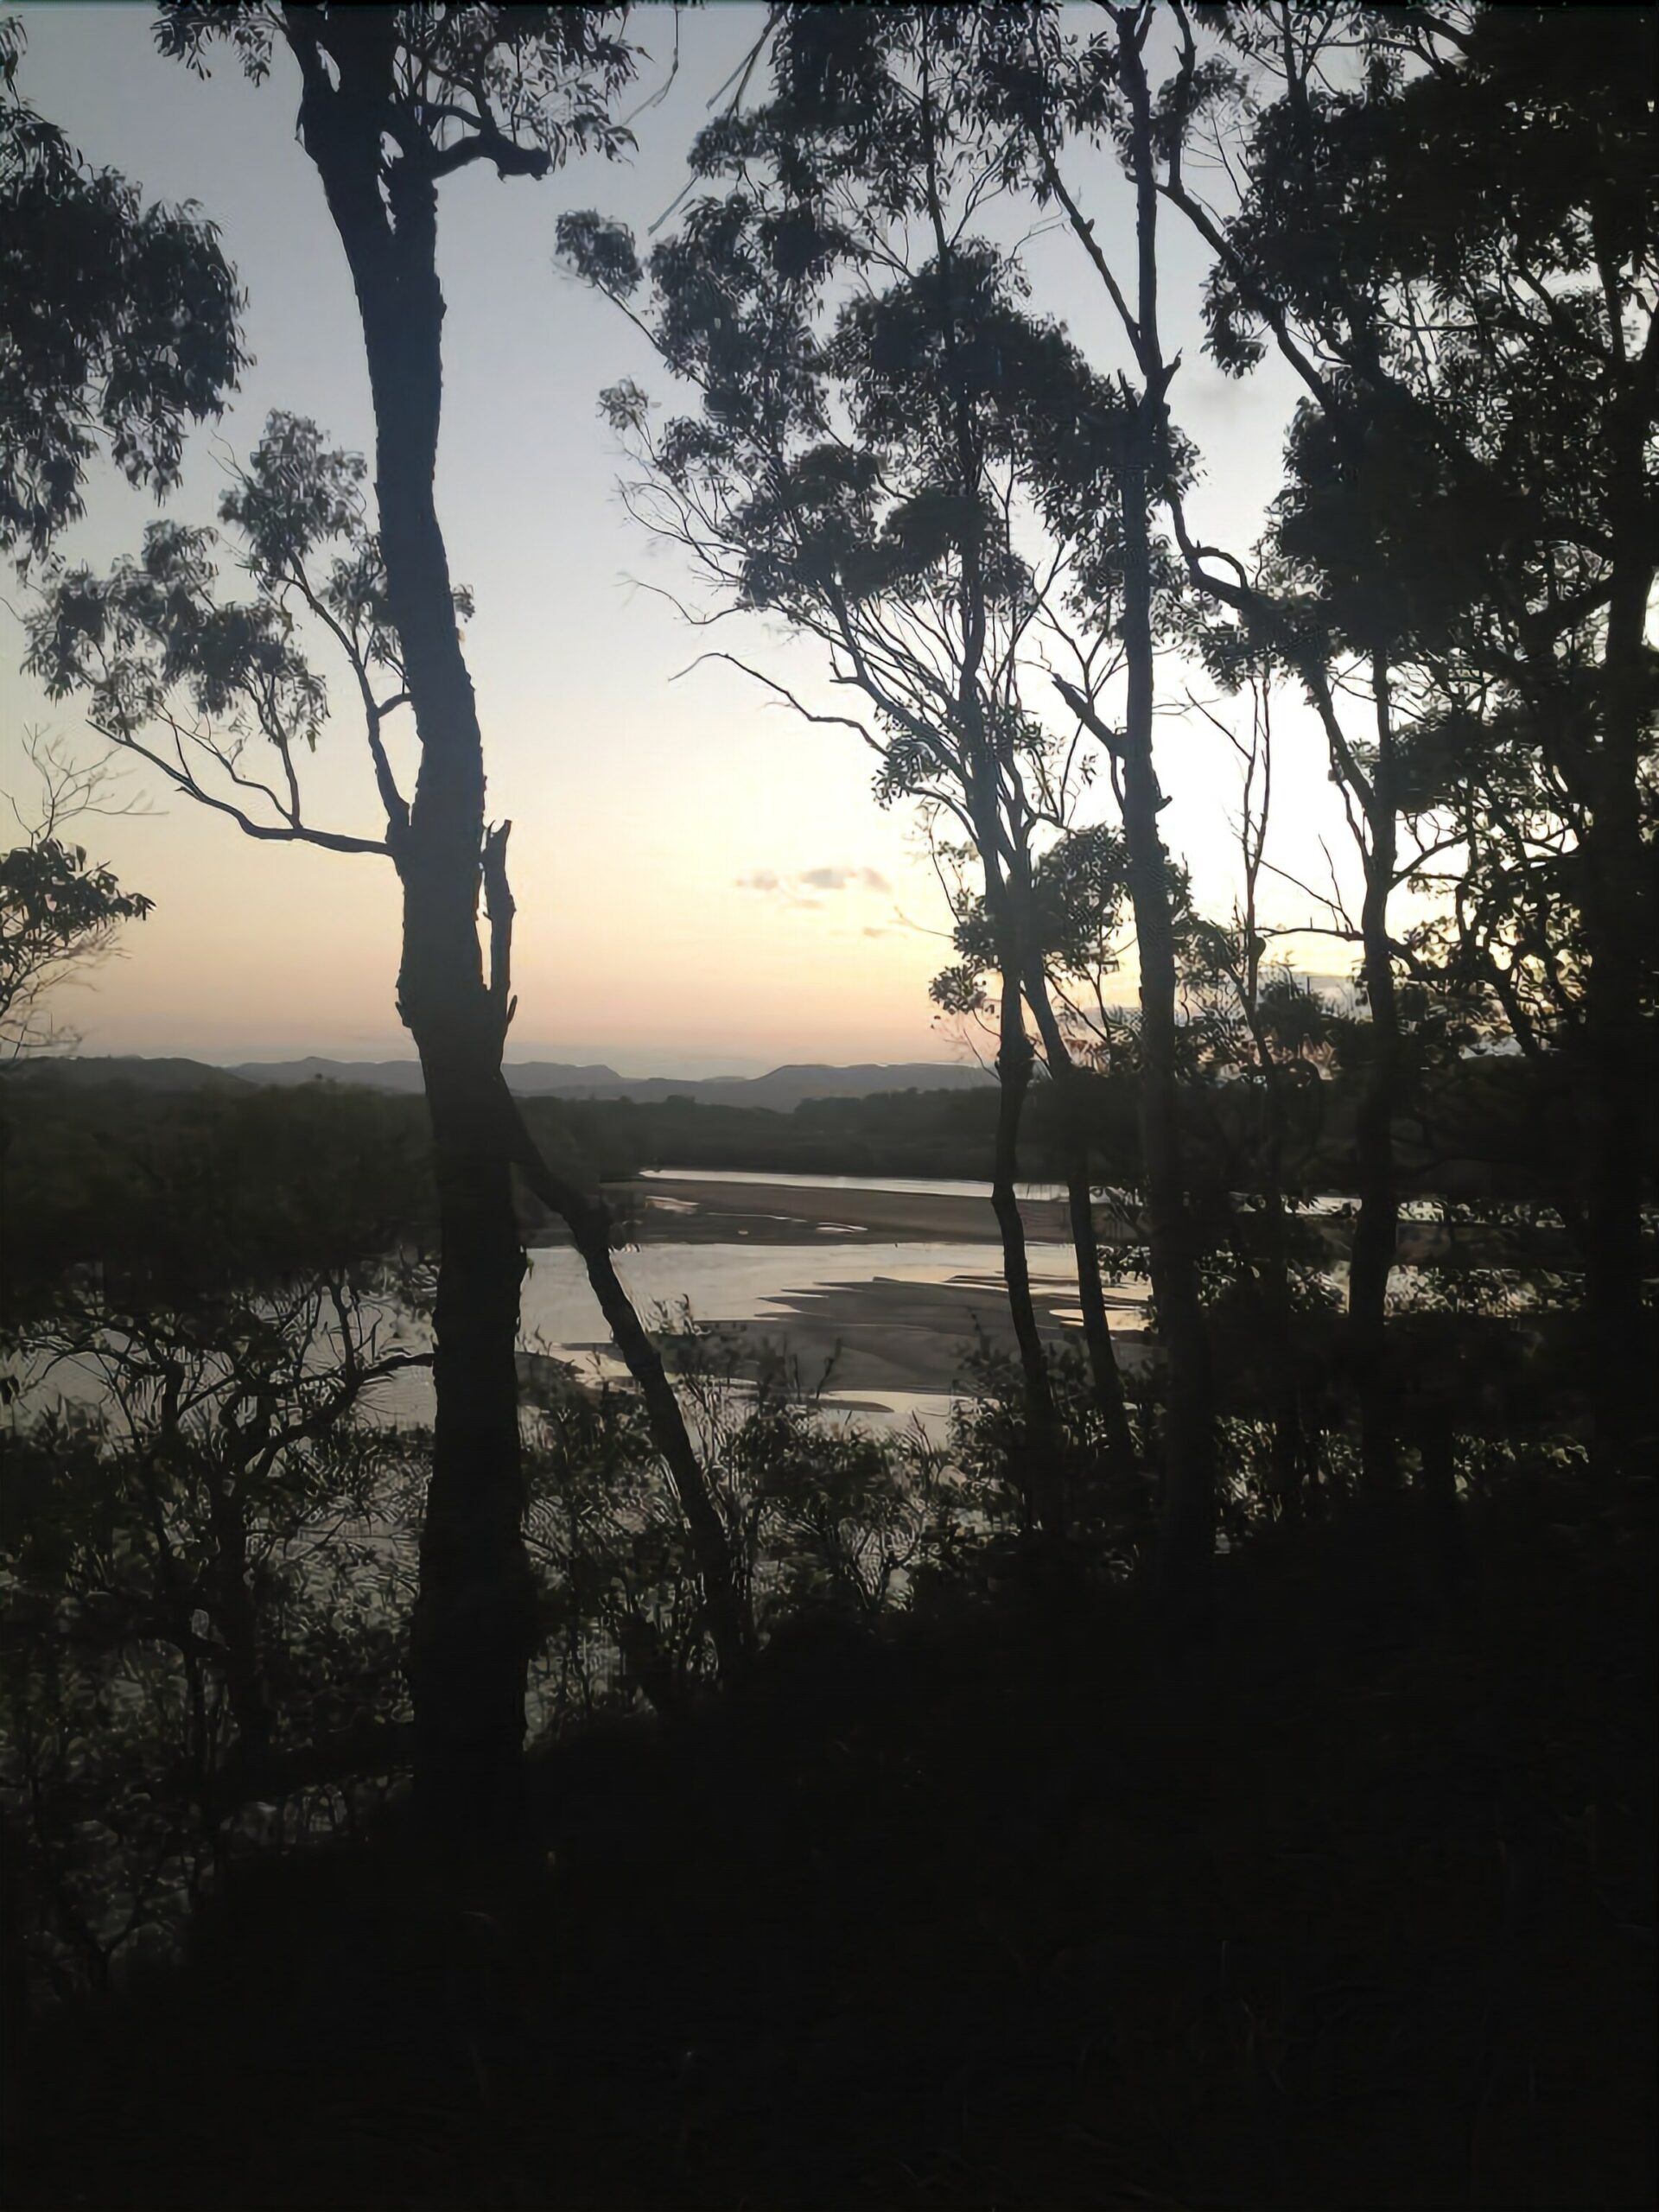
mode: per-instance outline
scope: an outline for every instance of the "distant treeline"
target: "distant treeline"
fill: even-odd
[[[10,1130],[3,1184],[7,1273],[16,1286],[91,1262],[161,1281],[174,1268],[198,1273],[205,1251],[216,1253],[228,1279],[245,1281],[328,1257],[313,1249],[319,1219],[335,1225],[342,1255],[400,1246],[431,1249],[437,1236],[424,1101],[340,1085],[156,1093],[124,1082],[65,1085],[40,1066],[0,1085],[0,1113]],[[542,1148],[588,1188],[661,1167],[984,1179],[990,1174],[998,1095],[992,1090],[901,1092],[804,1102],[791,1113],[694,1103],[526,1100],[521,1108]],[[1419,1195],[1550,1203],[1557,1182],[1571,1174],[1569,1097],[1553,1071],[1513,1058],[1469,1059],[1425,1092],[1421,1114],[1401,1121],[1395,1140],[1403,1187]],[[1290,1187],[1306,1196],[1353,1188],[1356,1080],[1338,1072],[1298,1086],[1287,1159]],[[1184,1094],[1194,1155],[1211,1191],[1248,1190],[1259,1147],[1260,1094],[1243,1085],[1192,1085]],[[1135,1084],[1128,1072],[1090,1077],[1084,1088],[1091,1166],[1101,1183],[1133,1184],[1137,1143]],[[1033,1180],[1064,1174],[1065,1138],[1057,1090],[1044,1082],[1032,1094],[1023,1164]],[[528,1192],[520,1197],[520,1226],[529,1240],[548,1236],[554,1223]]]
[[[559,1105],[559,1120],[590,1161],[628,1164],[628,1172],[659,1167],[982,1179],[989,1173],[998,1095],[990,1090],[893,1091],[857,1098],[806,1100],[790,1112],[705,1103],[678,1096],[650,1104],[615,1099]],[[1033,1127],[1033,1160],[1034,1168],[1041,1141]]]
[[[227,1281],[254,1281],[330,1258],[314,1249],[319,1221],[338,1231],[342,1255],[397,1247],[435,1249],[437,1225],[426,1105],[421,1097],[321,1083],[289,1089],[219,1089],[157,1092],[125,1082],[62,1084],[45,1067],[0,1087],[0,1114],[11,1130],[4,1176],[9,1275],[18,1287],[91,1263],[160,1286],[173,1274],[197,1281],[206,1252],[216,1253]],[[624,1181],[652,1166],[982,1179],[988,1173],[997,1093],[988,1089],[807,1102],[792,1112],[670,1102],[524,1100],[521,1111],[543,1152],[584,1187]],[[519,1226],[527,1241],[548,1238],[558,1225],[533,1194],[519,1192]],[[1041,1174],[1042,1111],[1033,1114],[1033,1173]]]
[[[709,1105],[677,1097],[660,1103],[530,1102],[537,1125],[562,1132],[605,1178],[661,1167],[985,1179],[991,1174],[998,1096],[988,1091],[907,1091],[804,1102],[791,1112]],[[1395,1141],[1402,1187],[1415,1195],[1548,1200],[1571,1162],[1566,1072],[1510,1056],[1467,1058],[1423,1087],[1417,1115],[1400,1117]],[[1307,1196],[1355,1188],[1355,1121],[1363,1070],[1308,1076],[1294,1086],[1286,1166],[1287,1186]],[[1254,1187],[1263,1145],[1262,1094],[1249,1084],[1191,1082],[1183,1090],[1187,1132],[1204,1183],[1236,1191]],[[1132,1186],[1140,1174],[1135,1077],[1128,1070],[1085,1076],[1077,1086],[1091,1165],[1099,1181]],[[1022,1129],[1021,1163],[1030,1179],[1064,1178],[1067,1130],[1055,1086],[1041,1080],[1033,1089]]]

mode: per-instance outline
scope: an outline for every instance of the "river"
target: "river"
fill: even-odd
[[[646,1173],[624,1197],[639,1240],[615,1253],[617,1270],[648,1326],[669,1329],[690,1321],[718,1333],[740,1380],[765,1345],[781,1348],[825,1415],[943,1436],[971,1346],[981,1334],[1012,1352],[1013,1340],[988,1184],[945,1179],[862,1178],[667,1169]],[[623,1376],[579,1255],[566,1243],[531,1249],[523,1293],[522,1341],[528,1353],[568,1361],[590,1379]],[[1064,1198],[1047,1185],[1020,1185],[1034,1299],[1044,1332],[1052,1341],[1081,1329],[1073,1258],[1064,1236]],[[382,1420],[429,1421],[434,1410],[429,1373],[413,1369],[377,1386],[366,1408]],[[95,1400],[103,1395],[96,1362],[64,1362],[31,1379],[30,1398]],[[1144,1321],[1145,1283],[1130,1278],[1109,1293],[1113,1326],[1139,1332]]]

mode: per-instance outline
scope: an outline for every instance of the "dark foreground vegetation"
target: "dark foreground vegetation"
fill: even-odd
[[[1652,2201],[1654,1741],[1645,1548],[1558,1473],[1470,1522],[1471,1568],[1455,1594],[1426,1589],[1414,1567],[1382,1597],[1332,1531],[1264,1539],[1226,1563],[1211,1647],[1172,1672],[1151,1669],[1122,1593],[967,1577],[884,1627],[804,1620],[778,1637],[745,1695],[675,1720],[594,1720],[531,1764],[537,1848],[550,1857],[507,1913],[442,1911],[397,1810],[318,1847],[236,1852],[191,1925],[185,1963],[136,1975],[98,2008],[48,2018],[11,2076],[30,2121],[8,2158],[11,2202],[97,2204],[1641,2205]]]
[[[836,687],[883,805],[904,804],[928,839],[952,929],[940,1018],[976,1034],[995,1087],[947,1100],[811,1102],[788,1117],[516,1100],[501,1075],[515,988],[508,826],[488,814],[480,695],[435,493],[445,393],[439,207],[474,163],[526,189],[582,156],[617,156],[654,107],[622,8],[164,8],[162,55],[297,99],[305,162],[355,298],[375,427],[372,463],[280,410],[228,464],[215,522],[166,517],[101,570],[60,550],[100,453],[149,491],[177,489],[187,433],[218,417],[249,358],[231,266],[200,213],[91,167],[27,99],[16,27],[0,22],[0,548],[16,556],[30,671],[110,754],[252,838],[308,843],[394,882],[422,1098],[54,1088],[54,986],[145,922],[80,842],[109,788],[64,746],[33,747],[21,843],[0,857],[0,2000],[6,2190],[19,2204],[1636,2204],[1654,2185],[1655,902],[1659,163],[1652,10],[784,7],[760,16],[646,254],[596,212],[557,226],[564,272],[627,316],[683,412],[632,381],[603,396],[639,523],[672,549],[694,618],[791,632]],[[948,1439],[829,1422],[781,1357],[743,1359],[691,1319],[642,1318],[603,1179],[673,1153],[673,1164],[952,1172],[989,1179],[1014,1353],[965,1345]],[[1270,357],[1293,397],[1281,484],[1248,543],[1211,543],[1192,359],[1249,378]],[[524,1244],[556,1220],[577,1254],[626,1380],[602,1386],[520,1340]],[[1081,1327],[1059,1351],[1038,1327],[1019,1181],[1064,1185]],[[1189,867],[1169,824],[1178,744],[1217,796],[1236,845],[1230,905]],[[372,819],[324,822],[307,763],[354,737]],[[1038,239],[1096,311],[1087,344],[1033,297]],[[1149,1281],[1149,1343],[1109,1328],[1105,1284]],[[1287,823],[1286,712],[1316,734]]]

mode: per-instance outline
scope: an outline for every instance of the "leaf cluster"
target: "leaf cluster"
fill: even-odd
[[[22,98],[16,81],[23,37],[16,19],[0,20],[0,413],[7,429],[0,471],[0,549],[38,558],[83,511],[86,469],[103,445],[130,484],[162,494],[178,484],[185,433],[190,423],[217,419],[247,362],[238,321],[244,301],[213,226],[195,208],[146,202],[137,188],[111,169],[92,169]]]

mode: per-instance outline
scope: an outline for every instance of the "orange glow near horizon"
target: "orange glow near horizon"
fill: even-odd
[[[752,41],[761,11],[743,4],[701,15],[687,29],[683,67],[627,165],[588,167],[537,187],[466,173],[445,186],[446,412],[439,489],[454,573],[478,599],[467,643],[486,739],[492,817],[514,820],[516,1057],[609,1058],[632,1072],[697,1072],[715,1064],[960,1058],[963,1047],[934,1024],[926,981],[950,957],[944,901],[909,819],[870,796],[868,757],[851,732],[806,726],[729,664],[685,669],[704,643],[660,593],[629,587],[628,577],[680,586],[620,510],[615,454],[595,409],[599,389],[630,373],[660,394],[665,379],[613,308],[550,269],[555,213],[593,201],[643,226],[675,198],[705,100]],[[344,265],[283,87],[251,88],[225,62],[206,86],[156,55],[144,10],[23,8],[29,42],[21,82],[92,162],[116,166],[154,198],[196,200],[215,219],[250,295],[246,333],[257,362],[217,434],[196,435],[172,513],[203,520],[217,504],[225,448],[245,454],[273,406],[314,416],[336,442],[365,449],[372,430],[357,315]],[[312,1051],[352,1058],[407,1053],[393,1003],[398,948],[397,887],[387,863],[245,840],[231,823],[134,778],[151,811],[88,821],[78,834],[156,910],[58,1011],[92,1053],[177,1051],[219,1059]],[[1287,395],[1268,375],[1232,385],[1201,361],[1196,262],[1184,291],[1194,327],[1180,383],[1185,419],[1226,470],[1213,493],[1221,542],[1249,543],[1275,484]],[[1230,865],[1231,766],[1215,735],[1173,721],[1160,746],[1173,842],[1220,904]],[[308,766],[308,807],[319,823],[372,832],[374,797],[358,734],[345,714]],[[33,727],[78,741],[76,718],[16,674],[22,647],[14,616],[0,610],[0,652],[9,671],[0,791],[22,791],[22,737]],[[154,510],[103,469],[64,554],[100,566],[136,545]],[[1290,836],[1330,823],[1342,848],[1319,744],[1287,709],[1279,779]],[[751,623],[741,649],[819,706],[841,707],[817,655]],[[1039,239],[1033,269],[1090,342],[1103,342],[1063,257]]]

